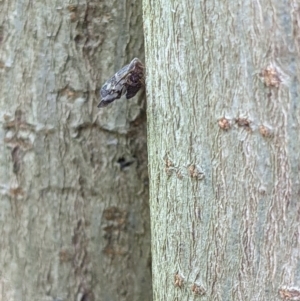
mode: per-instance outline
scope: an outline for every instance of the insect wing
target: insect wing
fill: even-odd
[[[104,107],[115,100],[121,98],[122,95],[126,93],[126,98],[129,99],[135,96],[136,94],[143,85],[144,81],[144,67],[141,62],[138,58],[134,58],[129,64],[125,66],[121,69],[111,78],[107,81],[105,83],[100,90],[100,94],[101,100],[98,106],[99,108]]]
[[[126,91],[126,87],[122,85],[113,86],[113,88],[111,88],[111,82],[107,82],[101,89],[100,92],[101,100],[99,104],[98,105],[99,109],[100,107],[104,107],[106,106],[115,100],[121,98],[121,97]]]
[[[128,86],[127,88],[126,95],[126,99],[129,99],[135,96],[140,89],[141,88],[141,84],[134,86]]]

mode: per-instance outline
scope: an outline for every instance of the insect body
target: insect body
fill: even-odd
[[[99,108],[104,107],[115,100],[121,98],[122,95],[126,94],[126,99],[129,99],[135,96],[136,94],[144,84],[144,66],[138,58],[134,58],[129,64],[125,66],[121,69],[111,78],[105,82],[100,91],[100,95],[101,99],[100,103],[98,105]]]

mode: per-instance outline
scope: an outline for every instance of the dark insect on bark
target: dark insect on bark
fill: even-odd
[[[106,81],[100,90],[100,94],[101,100],[97,107],[101,108],[106,106],[110,103],[117,99],[121,98],[122,95],[126,94],[126,99],[129,99],[135,96],[138,91],[144,86],[144,66],[138,58],[134,58],[129,64],[125,66],[116,73],[113,77]]]

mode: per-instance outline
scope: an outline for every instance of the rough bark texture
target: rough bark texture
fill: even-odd
[[[300,47],[300,6],[296,1],[254,1],[250,0],[196,1],[144,0],[144,22],[147,77],[148,133],[153,275],[154,300],[294,300],[300,300],[300,236],[299,227],[300,109],[299,105]]]
[[[96,107],[98,101],[97,90],[111,75],[134,57],[144,58],[142,23],[142,3],[138,1],[72,1],[67,4],[63,1],[2,0],[0,4],[0,166],[0,184],[1,188],[0,217],[1,248],[0,257],[0,300],[61,300],[89,301],[94,300],[151,300],[150,241],[148,205],[145,102],[142,94],[129,101],[119,100],[112,106],[99,111]]]

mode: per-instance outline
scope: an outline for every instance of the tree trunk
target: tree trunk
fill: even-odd
[[[57,300],[90,300],[151,300],[150,239],[148,203],[145,101],[142,94],[129,101],[120,100],[100,111],[95,107],[99,101],[98,90],[105,80],[134,57],[144,58],[141,6],[140,1],[77,1],[74,5],[59,1],[0,0],[0,104],[1,120],[0,161],[1,209],[0,300]]]
[[[154,300],[222,300],[300,300],[299,180],[300,114],[299,101],[300,23],[299,6],[295,1],[252,1],[248,0],[220,1],[196,1],[144,0],[144,21],[147,82],[148,138],[153,275]]]

